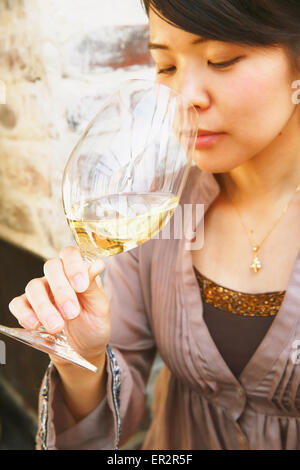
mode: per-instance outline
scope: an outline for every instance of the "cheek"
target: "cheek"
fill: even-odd
[[[252,71],[243,71],[232,78],[226,90],[223,90],[226,97],[226,121],[230,126],[233,133],[239,134],[242,132],[245,137],[248,135],[254,136],[258,139],[264,137],[266,139],[271,138],[273,134],[280,130],[292,109],[291,92],[288,86],[288,81],[286,77],[282,75],[282,72],[269,70],[263,71],[259,74]],[[276,80],[272,77],[276,76]]]
[[[248,74],[241,74],[237,77],[234,77],[230,84],[227,95],[228,100],[227,103],[234,113],[236,113],[240,116],[245,116],[245,111],[247,116],[250,116],[260,112],[266,105],[272,101],[271,97],[273,94],[272,89],[272,85],[269,80],[262,77],[252,76]]]

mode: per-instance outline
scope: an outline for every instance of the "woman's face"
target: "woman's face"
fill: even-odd
[[[201,129],[222,133],[215,141],[204,145],[198,140],[194,157],[195,163],[202,169],[215,173],[227,172],[254,158],[259,159],[267,152],[279,146],[285,147],[300,132],[298,108],[292,101],[294,90],[291,85],[297,78],[292,75],[290,63],[283,49],[269,49],[262,47],[252,47],[217,41],[199,42],[199,37],[184,31],[169,24],[152,11],[150,11],[150,49],[156,65],[158,82],[166,85],[185,95],[198,110]]]

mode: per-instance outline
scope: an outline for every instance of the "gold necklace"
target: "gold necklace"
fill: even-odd
[[[300,190],[300,183],[297,187],[295,192],[290,200],[288,204],[286,204],[280,216],[274,223],[271,228],[263,239],[259,244],[254,243],[246,226],[244,222],[241,214],[239,209],[234,202],[228,191],[227,192],[228,195],[239,216],[248,236],[250,243],[251,243],[254,254],[253,260],[250,266],[254,273],[256,273],[262,268],[261,262],[258,257],[258,251],[265,240],[270,234],[273,230],[281,218],[287,211],[297,194]]]

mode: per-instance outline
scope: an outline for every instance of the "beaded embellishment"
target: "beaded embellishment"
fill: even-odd
[[[194,268],[195,273],[200,287],[203,299],[206,303],[210,304],[217,308],[239,315],[246,316],[258,316],[262,317],[269,316],[274,316],[278,313],[285,295],[285,291],[278,291],[266,293],[252,294],[240,292],[226,288],[218,284],[207,278]]]
[[[40,414],[40,424],[39,437],[41,446],[41,450],[47,450],[47,442],[48,414],[48,410],[49,402],[48,404],[49,396],[49,380],[50,372],[52,365],[52,361],[49,362],[45,376],[45,380],[43,388],[41,393],[42,397],[42,404]]]
[[[112,374],[112,390],[113,402],[115,411],[117,426],[117,431],[116,440],[114,444],[115,450],[119,450],[119,446],[121,434],[121,427],[120,406],[120,402],[121,380],[121,370],[117,362],[115,354],[112,350],[108,344],[106,348],[108,353],[110,362],[110,366]]]
[[[121,434],[120,400],[121,382],[121,370],[117,362],[115,354],[108,344],[106,350],[108,355],[110,367],[112,375],[112,396],[117,426],[115,443],[114,444],[115,450],[119,450],[119,446]],[[41,393],[42,397],[42,401],[39,420],[40,422],[39,438],[40,442],[41,450],[48,450],[47,442],[48,432],[49,397],[50,381],[50,374],[52,363],[50,360],[45,376],[44,386]]]

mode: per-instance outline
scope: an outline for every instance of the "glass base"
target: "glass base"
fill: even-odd
[[[63,334],[59,334],[53,335],[46,332],[42,327],[36,330],[30,330],[22,328],[12,328],[0,325],[0,332],[8,336],[18,340],[34,348],[57,357],[94,372],[98,371],[97,367],[86,360],[71,348]]]

